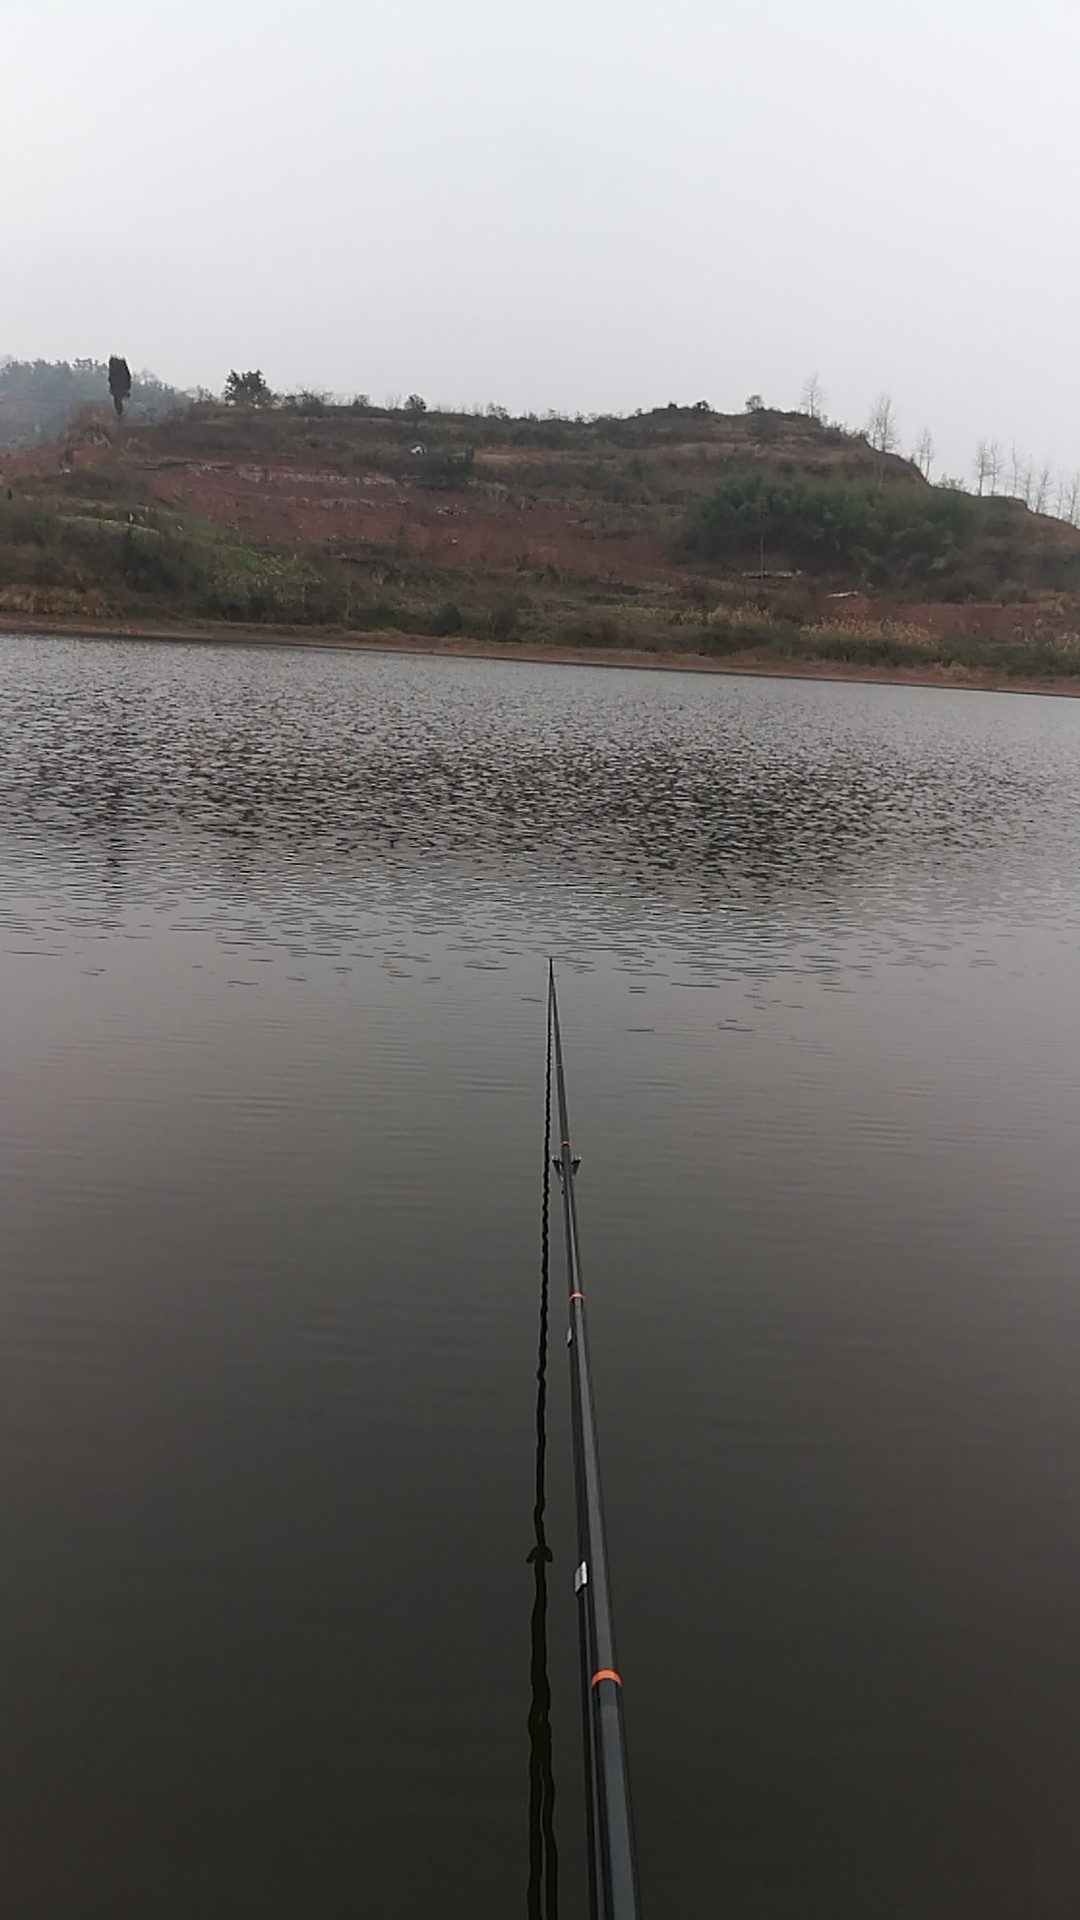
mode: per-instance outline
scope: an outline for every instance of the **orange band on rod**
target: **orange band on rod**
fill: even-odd
[[[590,1683],[590,1688],[595,1687],[600,1681],[611,1680],[621,1687],[621,1676],[615,1671],[611,1669],[603,1669],[594,1674]]]
[[[577,1300],[584,1301],[584,1295],[580,1292],[572,1292],[569,1296],[569,1300]]]

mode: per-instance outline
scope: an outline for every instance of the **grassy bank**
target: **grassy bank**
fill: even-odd
[[[460,636],[440,639],[406,634],[395,630],[352,630],[225,623],[156,624],[13,616],[0,613],[0,634],[9,633],[14,640],[30,634],[89,641],[162,642],[184,645],[293,647],[563,665],[619,668],[647,672],[685,672],[846,682],[868,682],[954,690],[990,691],[1080,697],[1080,661],[1072,674],[1059,663],[1055,672],[999,671],[979,658],[946,660],[923,652],[890,664],[849,651],[840,655],[812,648],[770,652],[767,648],[750,646],[729,652],[705,654],[688,648],[669,651],[486,640]]]

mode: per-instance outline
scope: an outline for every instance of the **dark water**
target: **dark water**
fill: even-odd
[[[646,1913],[673,1917],[988,1920],[1074,1915],[1080,1900],[1080,1127],[1080,705],[1062,701],[403,659],[6,639],[0,658],[0,1541],[0,1908],[6,1919],[526,1915],[536,1327],[543,1088],[543,955],[559,956],[620,1647]],[[563,1318],[556,1297],[549,1402],[550,1664],[563,1915],[580,1920],[584,1884]]]

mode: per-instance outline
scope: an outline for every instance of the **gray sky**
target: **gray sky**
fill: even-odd
[[[64,357],[118,353],[182,385],[220,386],[229,366],[260,365],[274,386],[425,395],[432,402],[596,411],[700,398],[733,410],[754,390],[774,405],[796,405],[807,373],[820,372],[828,413],[862,425],[878,391],[892,391],[906,449],[929,424],[948,472],[967,474],[979,435],[1017,442],[1035,461],[1080,468],[1074,370],[1080,301],[1076,216],[1079,148],[1080,6],[1077,0],[303,0],[0,0],[5,79],[0,227],[0,355]]]

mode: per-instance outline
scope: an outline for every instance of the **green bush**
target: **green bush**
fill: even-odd
[[[448,637],[460,633],[464,625],[463,615],[456,602],[446,601],[438,608],[432,617],[431,628],[432,634],[437,637]]]
[[[244,622],[249,618],[250,606],[247,590],[242,586],[232,583],[219,583],[206,588],[199,597],[196,608],[204,617],[217,620]]]
[[[475,449],[471,446],[458,453],[446,452],[418,456],[419,464],[416,470],[416,477],[420,484],[433,490],[451,491],[465,489],[472,477],[475,459]]]
[[[695,650],[709,657],[721,657],[746,652],[751,642],[745,630],[724,623],[716,622],[701,630],[692,643]]]
[[[491,637],[498,641],[507,641],[516,637],[520,626],[521,614],[520,603],[514,599],[508,599],[498,603],[491,611],[489,623]]]
[[[248,616],[253,622],[260,623],[273,621],[278,611],[277,598],[272,588],[262,583],[255,583],[248,589]]]
[[[573,619],[566,623],[558,639],[569,645],[596,648],[620,646],[626,644],[626,636],[617,621],[608,617]]]
[[[35,585],[43,587],[58,587],[68,584],[70,578],[68,570],[55,553],[42,552],[32,565],[31,577]]]
[[[129,525],[123,536],[122,545],[121,572],[127,584],[136,591],[159,593],[174,591],[182,585],[182,571],[175,559],[157,536],[138,535]]]
[[[946,570],[969,536],[976,516],[976,503],[966,495],[899,484],[881,486],[866,480],[822,479],[743,470],[730,475],[699,502],[683,524],[677,543],[681,557],[707,562],[756,560],[764,540],[766,552],[798,567],[825,574],[855,574],[869,585],[907,587],[928,585]]]
[[[30,505],[14,502],[0,505],[0,542],[41,547],[47,545],[54,523],[50,515]]]

